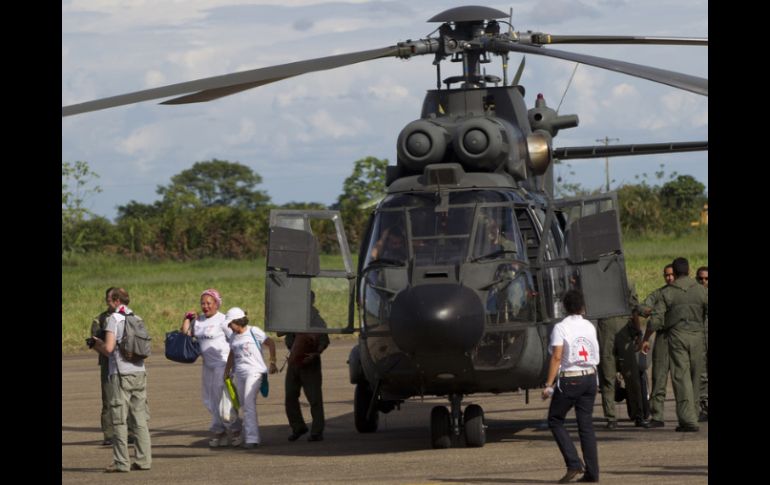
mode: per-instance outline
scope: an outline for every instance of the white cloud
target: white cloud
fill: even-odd
[[[148,88],[161,86],[167,83],[166,78],[162,72],[153,69],[146,72],[145,77],[145,86]]]
[[[315,131],[315,135],[326,136],[336,139],[344,137],[352,137],[360,133],[366,127],[366,123],[359,118],[353,117],[348,117],[343,120],[337,119],[324,110],[321,110],[312,114],[308,118],[309,124]]]
[[[354,160],[369,155],[395,160],[395,138],[406,123],[418,117],[425,89],[435,89],[435,72],[430,55],[407,60],[385,59],[296,77],[208,103],[169,107],[151,102],[65,118],[62,124],[62,160],[86,160],[103,177],[130,166],[137,183],[153,187],[199,160],[214,157],[254,162],[273,201],[302,200],[311,191],[292,182],[298,175],[313,184],[313,200],[333,202]],[[422,37],[439,25],[424,22],[439,11],[468,4],[468,0],[369,0],[337,2],[322,0],[75,0],[62,4],[62,103],[69,104],[183,81],[335,54],[371,49]],[[621,138],[623,143],[708,139],[708,98],[581,64],[559,112],[579,115],[580,127],[559,132],[555,146],[589,145],[605,136]],[[516,0],[513,22],[517,30],[543,30],[558,34],[617,34],[707,36],[708,29],[707,0],[646,0],[642,2],[611,0]],[[564,46],[551,47],[707,76],[708,49],[697,47],[623,46]],[[550,107],[556,109],[575,64],[528,54],[522,85],[526,88],[526,106],[532,108],[536,94],[542,91]],[[596,171],[599,186],[603,180],[603,162],[573,161],[573,167],[580,167],[577,181],[590,180]],[[460,64],[443,62],[441,78],[460,74]],[[100,204],[109,217],[113,206],[127,203],[112,192],[113,200]],[[501,75],[498,57],[484,67],[489,74]],[[699,180],[707,180],[707,167],[694,162]],[[511,55],[509,79],[522,56]],[[488,6],[507,12],[509,4],[499,2]],[[307,174],[323,172],[316,180]]]
[[[398,100],[406,98],[409,96],[409,90],[404,86],[393,84],[380,84],[378,85],[367,87],[367,92],[379,99],[386,100]]]
[[[231,135],[225,137],[225,142],[229,145],[240,145],[252,141],[257,131],[257,127],[253,120],[244,118],[240,120],[240,128],[238,133]]]

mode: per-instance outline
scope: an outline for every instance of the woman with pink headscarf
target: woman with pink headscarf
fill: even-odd
[[[222,377],[230,350],[228,341],[233,332],[225,322],[225,315],[219,311],[222,303],[222,298],[216,289],[211,288],[203,291],[200,297],[201,313],[187,312],[181,328],[181,332],[197,337],[200,347],[203,360],[202,381],[202,397],[203,403],[212,416],[211,424],[208,430],[213,434],[208,443],[210,447],[227,446],[229,440],[232,446],[239,446],[242,441],[240,434],[241,426],[240,418],[233,423],[228,428],[222,420],[219,413],[219,403],[222,396],[224,384]]]

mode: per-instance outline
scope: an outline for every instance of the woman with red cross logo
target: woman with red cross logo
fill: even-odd
[[[599,346],[595,328],[592,323],[582,317],[585,311],[585,305],[582,293],[576,290],[570,290],[564,295],[563,304],[568,316],[554,326],[550,339],[549,351],[552,355],[550,360],[546,387],[542,393],[543,400],[552,396],[548,416],[548,424],[562,454],[567,468],[566,474],[560,479],[558,483],[567,483],[580,473],[585,473],[577,482],[599,482],[599,472],[597,446],[592,421],[592,413],[597,390],[596,366],[599,362]],[[578,430],[585,465],[581,461],[576,449],[564,425],[566,413],[574,407],[577,420]]]

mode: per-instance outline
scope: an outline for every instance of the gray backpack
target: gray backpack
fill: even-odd
[[[125,314],[125,323],[123,337],[118,345],[119,350],[124,360],[134,363],[138,363],[151,355],[151,338],[141,317],[131,313]]]

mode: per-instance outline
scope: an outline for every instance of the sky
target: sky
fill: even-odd
[[[97,175],[102,192],[87,199],[84,206],[94,213],[114,220],[118,207],[132,200],[149,204],[159,199],[155,189],[195,163],[216,158],[246,164],[264,179],[260,186],[277,205],[292,201],[335,203],[356,160],[370,155],[396,163],[396,139],[403,126],[419,117],[425,90],[436,88],[431,54],[406,60],[388,58],[300,76],[206,103],[166,107],[150,101],[62,118],[62,162],[86,161]],[[452,7],[481,4],[478,0],[369,1],[277,0],[66,0],[62,2],[62,106],[168,84],[319,57],[389,46],[403,40],[424,38],[440,24],[425,22],[434,15]],[[559,131],[553,147],[594,145],[605,136],[620,144],[708,140],[708,97],[581,64],[565,94],[575,63],[528,55],[522,81],[530,109],[539,92],[554,109],[565,95],[558,113],[579,115],[580,127]],[[708,37],[708,0],[519,0],[482,4],[506,12],[513,8],[513,28],[559,34]],[[557,45],[557,49],[617,59],[708,78],[708,48],[687,46],[589,46]],[[691,175],[708,187],[708,152],[609,158],[609,170],[613,188],[625,183],[656,182],[654,173],[663,169],[666,182],[673,173]],[[589,190],[605,186],[605,159],[568,160],[555,171],[567,182],[578,183]],[[461,74],[458,65],[443,62],[442,77]],[[502,77],[499,57],[495,56],[486,72]],[[512,53],[509,71],[511,77],[522,58]]]

